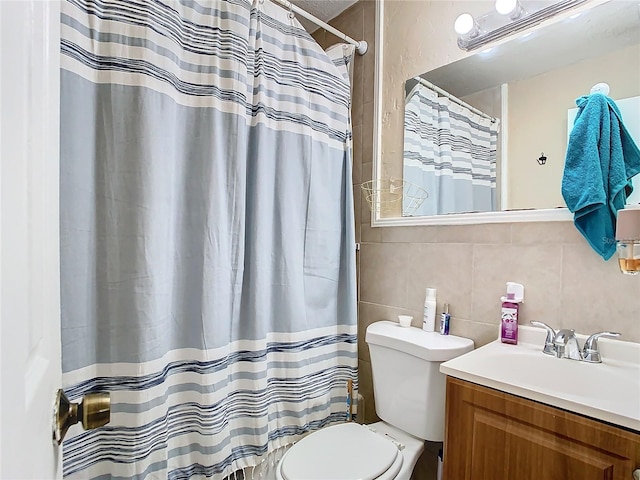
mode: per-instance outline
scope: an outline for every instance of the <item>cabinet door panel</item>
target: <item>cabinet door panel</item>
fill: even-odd
[[[564,439],[560,440],[554,435],[538,431],[530,426],[506,419],[489,412],[478,412],[474,417],[474,434],[471,458],[472,478],[505,478],[523,480],[538,480],[542,478],[549,480],[611,480],[614,466],[596,450]],[[486,439],[493,439],[490,443]]]
[[[447,424],[445,437],[444,480],[630,480],[633,471],[640,463],[640,435],[554,408],[480,386],[450,378],[447,385]]]

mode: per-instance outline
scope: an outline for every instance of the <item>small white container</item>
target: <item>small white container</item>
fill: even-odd
[[[400,326],[403,327],[407,328],[411,326],[411,323],[413,319],[413,316],[405,315],[398,315],[398,318]]]

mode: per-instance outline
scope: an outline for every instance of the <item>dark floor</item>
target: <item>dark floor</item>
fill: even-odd
[[[442,446],[442,442],[425,442],[425,448],[414,469],[411,479],[414,480],[436,480],[437,476],[437,463],[438,453]]]

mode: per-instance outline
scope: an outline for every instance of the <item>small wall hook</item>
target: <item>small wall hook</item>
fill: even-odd
[[[599,93],[608,96],[610,92],[610,86],[606,83],[598,83],[591,88],[590,93],[590,94],[594,94]]]
[[[547,158],[544,154],[544,152],[542,152],[540,157],[537,160],[540,165],[545,165],[547,160]]]

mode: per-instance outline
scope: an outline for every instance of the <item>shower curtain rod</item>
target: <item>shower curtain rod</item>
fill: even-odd
[[[417,77],[418,81],[427,87],[448,98],[458,104],[485,118],[491,120],[494,124],[497,120],[497,119],[475,108],[469,104],[449,93],[441,88],[430,82],[426,80],[421,77]]]
[[[276,3],[279,4],[289,10],[298,14],[347,42],[356,46],[357,51],[360,55],[364,55],[367,51],[368,47],[367,41],[363,40],[359,41],[355,40],[321,20],[297,6],[286,0],[271,0]]]

